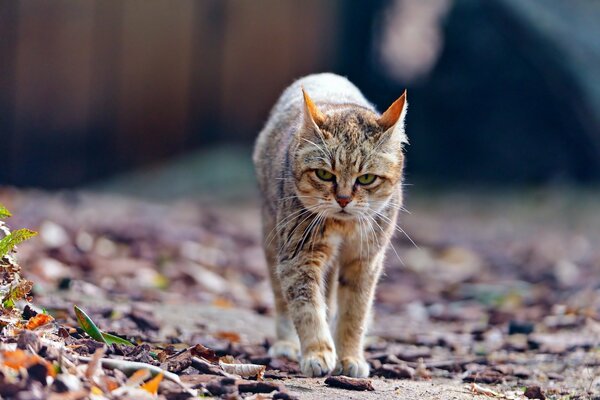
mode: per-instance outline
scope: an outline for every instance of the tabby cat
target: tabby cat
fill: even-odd
[[[364,358],[363,344],[376,284],[381,273],[386,249],[395,230],[397,214],[402,205],[403,147],[407,140],[403,129],[407,105],[405,92],[381,116],[356,87],[344,77],[328,73],[302,77],[286,89],[276,103],[264,128],[257,139],[253,158],[263,199],[262,211],[265,252],[275,299],[277,340],[270,349],[270,355],[299,359],[301,370],[306,376],[320,376],[331,373],[357,377],[369,376],[369,367]]]

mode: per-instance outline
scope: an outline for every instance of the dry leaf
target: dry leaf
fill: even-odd
[[[82,399],[87,398],[89,394],[87,390],[83,389],[82,390],[65,392],[66,393],[50,393],[48,397],[46,398],[49,400],[78,400]]]
[[[85,372],[85,375],[87,379],[92,379],[97,370],[101,360],[105,353],[105,349],[106,348],[102,347],[96,350],[92,356],[90,361],[87,366],[87,368]]]
[[[153,378],[147,382],[142,385],[141,388],[152,394],[156,395],[157,394],[159,385],[163,378],[163,374],[161,373],[162,374],[158,374]]]
[[[230,356],[224,356],[219,361],[219,365],[225,372],[238,375],[244,378],[256,377],[257,379],[262,380],[266,367],[265,365],[249,364],[244,364],[238,363]]]
[[[239,343],[241,339],[241,337],[238,333],[229,331],[221,331],[214,333],[213,336],[218,339],[228,340],[229,341],[233,343]]]
[[[135,387],[142,383],[144,381],[151,376],[150,370],[148,369],[141,369],[136,371],[129,377],[129,378],[125,384],[127,386]]]
[[[100,379],[103,387],[107,392],[111,392],[116,389],[120,386],[116,379],[113,378],[105,375],[103,375]]]
[[[419,357],[417,364],[417,366],[415,372],[416,376],[422,379],[428,380],[431,379],[431,373],[428,371],[426,366],[422,357]]]
[[[27,324],[26,324],[25,328],[29,330],[33,330],[39,327],[47,324],[55,320],[54,319],[54,318],[47,314],[38,314],[28,320]]]
[[[1,353],[4,365],[10,368],[17,370],[21,368],[27,368],[35,364],[40,363],[45,364],[46,362],[38,356],[22,350],[21,349],[17,349],[12,351],[4,351]]]
[[[212,349],[206,347],[201,344],[196,344],[196,345],[190,348],[192,355],[198,357],[203,358],[211,362],[215,362],[219,361],[219,358]]]
[[[479,394],[484,395],[490,397],[495,397],[502,398],[506,397],[501,394],[490,389],[484,387],[475,383],[471,383],[469,387],[470,392],[474,394]]]
[[[104,394],[102,390],[96,386],[92,386],[90,390],[90,394],[101,396]]]
[[[213,306],[220,308],[230,309],[230,308],[234,307],[234,304],[228,299],[220,297],[216,297],[212,302]]]

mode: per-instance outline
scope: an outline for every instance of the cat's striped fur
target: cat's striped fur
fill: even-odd
[[[368,376],[369,368],[363,357],[363,344],[376,284],[381,272],[385,252],[395,229],[395,222],[402,200],[403,145],[406,141],[403,124],[407,106],[404,94],[381,116],[355,86],[343,77],[326,73],[303,77],[286,89],[272,110],[269,120],[257,139],[254,160],[263,201],[262,209],[265,253],[269,267],[276,308],[277,341],[270,350],[272,355],[282,355],[294,359],[300,354],[301,371],[308,376],[318,376],[332,372],[361,377]],[[368,185],[360,185],[356,179],[363,174],[376,174],[376,181]],[[317,169],[334,175],[334,180],[325,181],[316,174]]]

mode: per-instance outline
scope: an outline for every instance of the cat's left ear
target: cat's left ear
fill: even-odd
[[[408,142],[404,128],[404,122],[408,106],[407,97],[407,91],[405,90],[401,96],[395,101],[392,104],[381,116],[377,121],[378,125],[383,128],[385,132],[391,131],[391,139],[404,143]]]

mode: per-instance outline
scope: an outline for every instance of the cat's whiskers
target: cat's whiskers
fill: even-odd
[[[391,247],[395,254],[398,259],[403,266],[405,266],[405,264],[401,257],[399,255],[392,241],[390,239],[389,244],[390,248]],[[384,235],[385,235],[385,231],[373,216],[367,213],[366,215],[372,220],[382,233]],[[370,212],[375,210],[369,208]]]
[[[379,212],[380,211],[373,210],[373,212],[382,218],[386,220],[386,222],[390,223],[395,229],[396,230],[404,234],[409,241],[416,247],[414,248],[420,249],[420,248],[408,234],[407,232],[403,230],[400,226],[385,215]]]
[[[364,243],[363,235],[363,231],[362,220],[363,219],[359,218],[357,220],[359,223],[360,242],[360,249],[359,256],[361,260],[363,257],[363,241]]]
[[[314,252],[314,245],[316,233],[324,221],[326,217],[326,211],[322,211],[317,215],[316,220],[317,221],[312,233],[311,234],[310,243],[311,241],[311,256]]]
[[[411,214],[412,213],[401,204],[390,202],[386,203],[393,208],[406,213],[409,214]]]
[[[299,245],[302,247],[308,237],[308,235],[311,235],[311,254],[312,254],[314,246],[314,228],[319,222],[320,218],[325,211],[321,210],[322,211],[318,211],[316,216],[309,224],[305,229],[301,236],[301,240],[299,241]]]
[[[270,231],[265,240],[269,246],[274,239],[283,229],[296,220],[305,215],[310,213],[315,210],[320,206],[318,205],[305,208],[301,208],[301,209],[294,212],[287,216],[282,220],[278,222],[276,226]]]
[[[301,208],[301,209],[294,212],[285,217],[283,220],[279,221],[276,225],[271,231],[267,237],[268,238],[269,238],[271,234],[278,233],[284,225],[287,225],[287,222],[290,222],[290,219],[294,219],[300,215],[310,212],[310,210],[306,208]]]
[[[361,215],[359,218],[361,229],[364,229],[364,233],[367,250],[367,260],[371,260],[370,249],[370,241],[368,235],[368,231],[366,227],[367,223],[365,217]],[[365,227],[363,227],[363,221],[365,225]]]
[[[411,212],[400,204],[396,203],[392,201],[372,201],[371,204],[375,206],[376,209],[385,208],[390,205],[390,208],[396,209],[400,211],[404,212],[408,214],[411,214]],[[374,208],[369,207],[372,209]]]
[[[286,241],[283,245],[280,246],[278,253],[278,255],[280,255],[287,245],[290,243],[294,236],[294,232],[306,221],[312,216],[314,215],[314,211],[318,212],[318,208],[320,208],[322,204],[318,204],[312,208],[310,214],[305,217],[302,221],[298,223],[294,229],[290,232],[288,237]],[[314,220],[308,225],[310,226]]]

